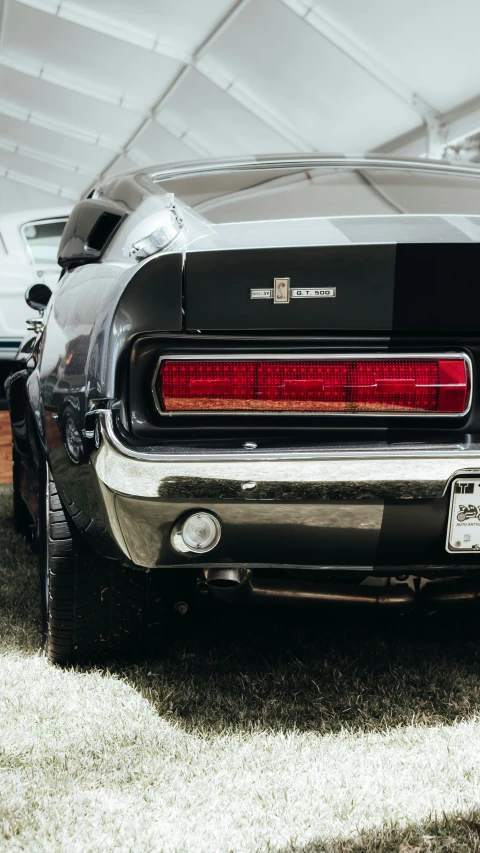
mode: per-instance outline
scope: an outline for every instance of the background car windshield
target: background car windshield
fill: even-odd
[[[23,236],[26,241],[34,261],[36,264],[47,263],[56,263],[59,244],[65,225],[65,220],[58,220],[47,222],[38,222],[28,223],[23,226],[22,231]]]
[[[175,196],[212,223],[219,223],[318,217],[415,214],[461,214],[465,216],[480,214],[480,177],[444,172],[412,169],[323,167],[313,165],[312,168],[260,168],[212,172],[157,181],[168,192],[173,192]]]

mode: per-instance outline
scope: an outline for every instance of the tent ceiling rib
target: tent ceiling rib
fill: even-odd
[[[476,34],[480,25],[480,8],[476,0],[458,0],[453,34],[450,3],[440,0],[433,6],[413,0],[381,4],[373,0],[251,0],[141,0],[43,0],[0,0],[0,177],[52,195],[73,199],[85,193],[99,178],[114,171],[155,162],[253,153],[314,151],[358,153],[370,151],[439,156],[446,145],[480,129],[480,86],[476,88]]]

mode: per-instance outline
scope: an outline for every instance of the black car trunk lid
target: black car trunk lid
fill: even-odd
[[[186,329],[213,330],[355,330],[368,328],[379,331],[391,329],[393,302],[395,259],[395,245],[366,246],[349,246],[274,248],[198,252],[187,255],[186,272]],[[275,280],[277,280],[277,294],[282,301],[275,300]]]
[[[480,290],[479,285],[480,243],[417,243],[381,244],[219,250],[188,253],[185,268],[185,321],[187,331],[304,331],[348,333],[354,331],[385,332],[410,331],[431,333],[479,331]],[[283,285],[281,302],[275,300],[275,279]]]

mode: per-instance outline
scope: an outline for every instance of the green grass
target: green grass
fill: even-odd
[[[149,851],[334,853],[480,851],[480,648],[474,619],[408,620],[310,612],[215,611],[178,624],[167,649],[154,649],[149,660],[131,660],[104,667],[62,670],[47,666],[40,649],[38,584],[35,560],[12,529],[9,491],[0,490],[0,849],[15,851]]]

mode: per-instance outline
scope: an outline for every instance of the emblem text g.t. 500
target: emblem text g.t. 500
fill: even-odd
[[[299,288],[291,287],[290,278],[274,278],[274,284],[273,288],[267,288],[263,289],[257,288],[250,289],[250,299],[273,299],[274,304],[288,304],[292,298],[336,298],[336,287],[321,287]]]

